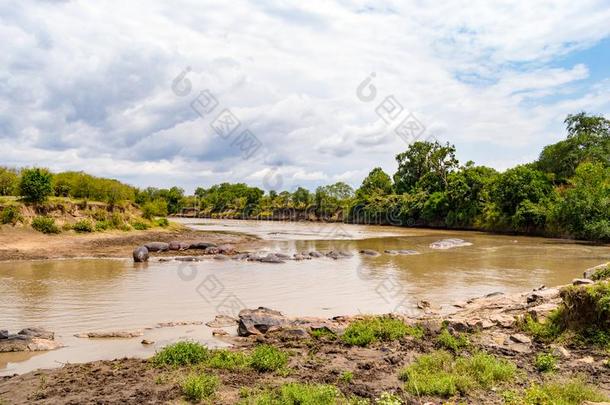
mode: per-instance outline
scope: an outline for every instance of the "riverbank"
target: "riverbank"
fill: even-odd
[[[599,340],[609,332],[603,328],[598,330],[598,340],[587,339],[572,318],[580,311],[590,312],[578,298],[609,291],[608,282],[555,288],[541,288],[521,294],[493,294],[463,302],[453,315],[438,317],[424,303],[421,317],[412,318],[394,314],[373,317],[293,318],[265,309],[241,311],[237,337],[234,323],[231,327],[233,336],[222,338],[234,345],[228,350],[209,350],[193,342],[174,345],[159,352],[152,360],[126,359],[66,365],[58,369],[37,371],[0,380],[0,398],[6,403],[180,403],[187,399],[217,404],[422,404],[426,403],[523,404],[578,404],[606,400],[610,395],[610,374],[608,366],[608,341]],[[607,321],[607,313],[600,313],[598,318]]]
[[[181,225],[172,223],[168,228],[158,228],[143,230],[132,230],[128,232],[117,230],[89,233],[64,232],[60,234],[47,235],[26,227],[14,227],[6,225],[0,227],[0,261],[31,260],[78,258],[130,258],[134,247],[151,241],[168,242],[176,240],[183,241],[199,241],[203,239],[208,242],[219,244],[229,243],[239,246],[248,246],[257,240],[251,236],[224,232],[204,231],[197,231]]]

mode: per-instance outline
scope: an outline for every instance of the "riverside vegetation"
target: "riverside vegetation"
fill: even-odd
[[[240,183],[236,184],[224,183],[207,188],[198,187],[193,196],[186,196],[178,186],[167,189],[146,188],[142,190],[110,179],[99,178],[78,172],[51,173],[44,169],[14,169],[0,168],[0,195],[21,196],[24,202],[41,203],[51,196],[104,202],[110,206],[133,204],[140,207],[145,220],[175,214],[185,214],[194,216],[252,219],[322,220],[394,225],[470,229],[564,237],[605,242],[610,241],[610,121],[603,117],[580,113],[566,117],[567,138],[544,148],[535,162],[518,166],[502,172],[470,162],[460,165],[453,145],[427,142],[416,142],[395,157],[399,167],[392,177],[379,168],[374,168],[356,190],[342,182],[319,187],[313,192],[301,187],[292,192],[265,191]],[[9,202],[1,213],[2,223],[16,223],[19,219]],[[138,229],[151,224],[145,221],[137,221],[129,226]],[[117,221],[101,222],[99,227],[111,226]],[[55,231],[53,227],[41,223],[40,229]],[[88,224],[80,224],[76,230],[88,231]]]

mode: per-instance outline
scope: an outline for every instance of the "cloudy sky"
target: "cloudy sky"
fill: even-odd
[[[405,1],[313,0],[302,2],[232,0],[228,2],[188,1],[15,1],[0,3],[0,164],[12,166],[45,166],[55,170],[83,170],[101,176],[115,177],[138,186],[182,186],[188,191],[223,181],[242,181],[264,188],[310,187],[340,180],[357,185],[374,165],[393,173],[396,167],[394,157],[408,146],[394,131],[404,117],[425,127],[422,138],[431,137],[457,145],[460,161],[470,160],[500,169],[535,159],[542,146],[563,138],[563,120],[568,113],[582,111],[610,115],[610,6],[606,0],[500,1]],[[212,127],[224,109],[240,121],[233,133],[216,133]],[[401,105],[387,113],[389,99]],[[260,142],[258,150],[250,147],[254,139]]]

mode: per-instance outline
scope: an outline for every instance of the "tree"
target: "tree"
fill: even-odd
[[[17,192],[18,184],[18,176],[16,170],[4,167],[0,167],[0,196],[4,196],[13,195]]]
[[[356,192],[356,197],[360,200],[365,200],[372,196],[382,196],[391,194],[393,190],[393,185],[390,176],[384,172],[381,168],[378,167],[373,169],[363,181],[360,187]]]
[[[539,157],[536,166],[541,171],[554,174],[557,183],[566,183],[574,174],[577,167],[584,162],[600,162],[606,167],[610,167],[610,121],[601,116],[592,116],[583,112],[575,115],[569,115],[565,120],[568,134],[567,139],[545,147]]]
[[[53,190],[52,185],[52,174],[47,169],[35,168],[30,169],[25,169],[21,172],[20,193],[27,201],[37,203],[45,201],[48,196],[52,194]]]
[[[398,169],[394,176],[394,181],[397,193],[399,194],[412,192],[417,186],[429,192],[440,191],[446,189],[449,173],[458,167],[459,163],[455,156],[455,147],[449,144],[443,145],[437,142],[416,142],[409,146],[408,150],[397,155]]]
[[[311,197],[311,193],[306,189],[302,187],[298,187],[292,194],[292,200],[296,209],[306,209],[311,203],[312,198]]]

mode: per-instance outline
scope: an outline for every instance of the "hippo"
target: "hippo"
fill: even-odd
[[[150,242],[144,245],[148,250],[150,252],[161,252],[169,250],[169,244],[165,242]]]
[[[140,246],[136,247],[133,251],[133,256],[134,262],[144,262],[148,261],[149,256],[149,252],[146,246]]]

